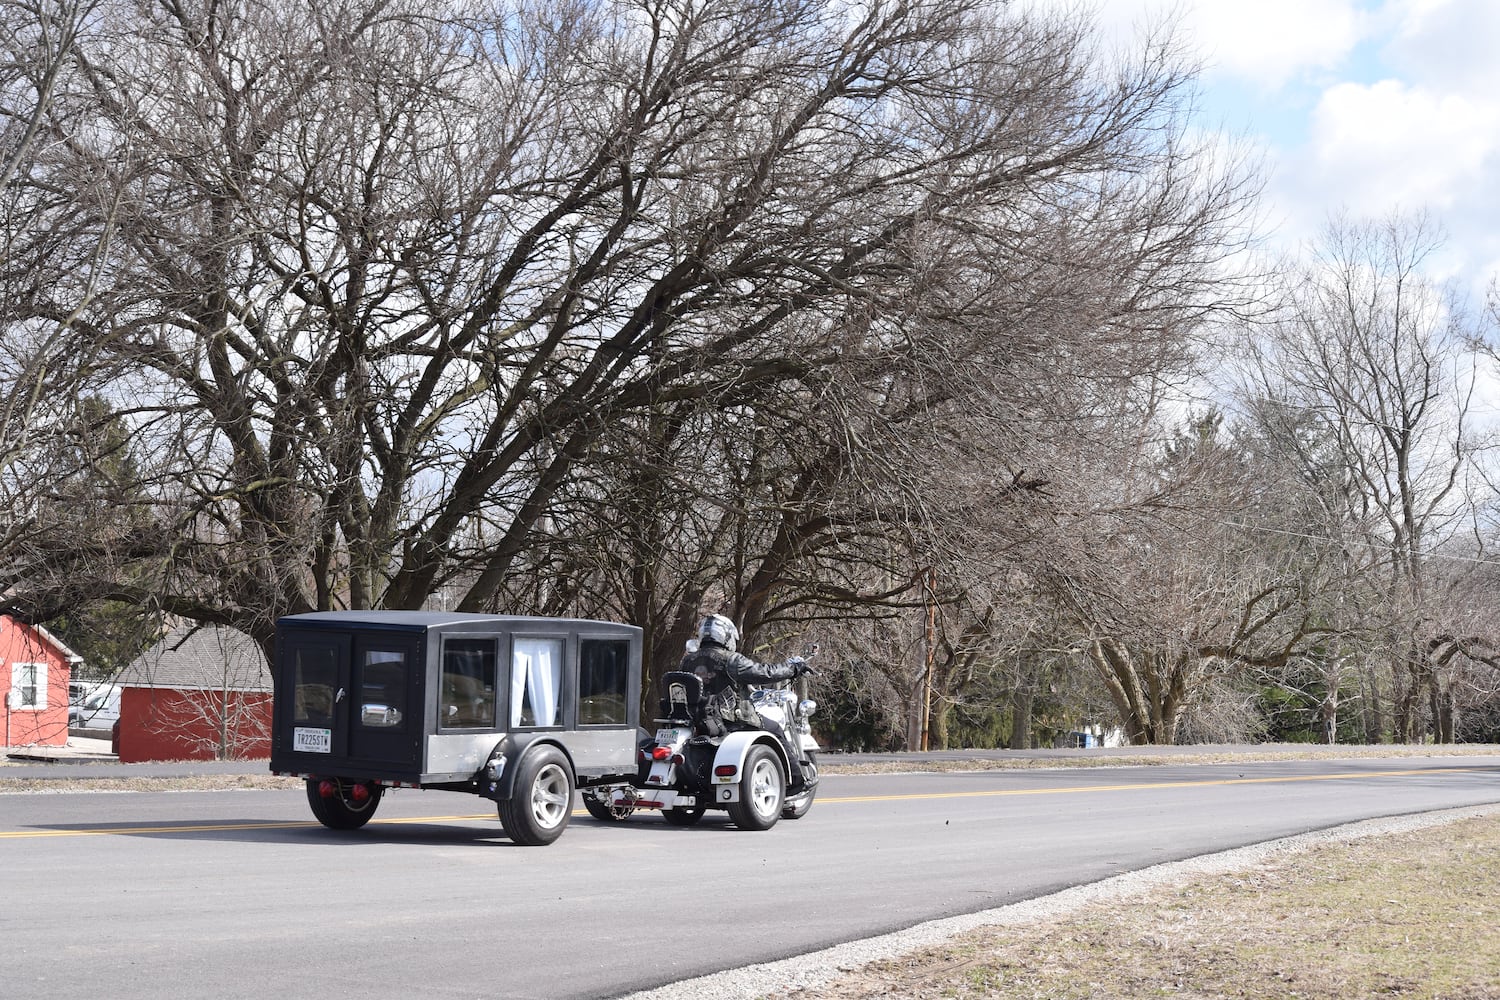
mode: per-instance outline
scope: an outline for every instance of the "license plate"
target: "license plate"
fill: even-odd
[[[688,730],[676,728],[658,730],[655,737],[656,744],[660,744],[671,745],[686,737]]]
[[[331,729],[305,728],[294,728],[293,751],[298,752],[331,753]]]

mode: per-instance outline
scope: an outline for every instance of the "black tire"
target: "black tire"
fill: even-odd
[[[781,818],[789,820],[797,820],[806,815],[812,807],[816,794],[816,785],[818,774],[815,753],[808,752],[808,761],[801,765],[805,782],[811,786],[806,791],[793,796],[789,796],[781,812]]]
[[[614,805],[590,791],[586,790],[582,792],[583,804],[588,813],[594,818],[603,822],[614,823],[622,822],[630,817],[635,810],[633,806]]]
[[[764,744],[754,744],[746,756],[739,782],[739,800],[726,805],[731,819],[740,828],[750,830],[766,830],[774,826],[780,817],[785,798],[786,779],[778,755]]]
[[[572,811],[574,782],[569,762],[561,750],[554,746],[545,746],[524,755],[521,760],[510,798],[497,802],[497,810],[502,826],[512,842],[524,846],[541,846],[554,842],[565,830]]]
[[[699,804],[689,807],[675,807],[662,810],[662,818],[669,825],[676,827],[689,827],[697,824],[703,817],[706,811],[706,805]]]
[[[369,794],[361,800],[355,797],[354,788],[363,783],[340,779],[328,779],[335,787],[335,793],[325,798],[321,793],[322,779],[307,779],[306,792],[309,804],[316,819],[327,828],[338,830],[355,830],[365,825],[374,814],[384,791],[384,786],[376,784],[363,784]]]

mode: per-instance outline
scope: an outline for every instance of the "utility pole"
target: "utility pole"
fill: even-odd
[[[936,623],[935,568],[929,567],[924,574],[924,601],[926,613],[926,624],[924,642],[925,661],[923,683],[920,737],[920,750],[925,752],[930,749],[931,704],[936,651]]]

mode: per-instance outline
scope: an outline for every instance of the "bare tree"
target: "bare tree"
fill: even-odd
[[[1379,224],[1335,220],[1307,264],[1293,274],[1285,316],[1256,344],[1258,406],[1280,429],[1274,436],[1295,489],[1310,502],[1304,533],[1341,566],[1321,601],[1325,617],[1341,636],[1328,662],[1384,662],[1389,670],[1391,726],[1398,742],[1419,737],[1424,710],[1440,742],[1453,737],[1449,693],[1457,664],[1490,655],[1495,639],[1483,616],[1466,610],[1462,599],[1484,536],[1476,516],[1492,492],[1480,478],[1483,443],[1475,436],[1472,413],[1477,377],[1472,344],[1486,336],[1483,325],[1455,293],[1427,276],[1427,266],[1441,239],[1424,218],[1393,217]]]
[[[1051,594],[1074,623],[1076,641],[1111,694],[1128,739],[1135,743],[1173,743],[1185,714],[1227,674],[1282,664],[1297,656],[1322,631],[1309,606],[1299,564],[1265,547],[1265,535],[1241,518],[1256,484],[1255,471],[1224,431],[1220,417],[1213,413],[1193,420],[1185,430],[1160,446],[1149,443],[1135,465],[1122,465],[1109,510],[1077,525],[1081,544],[1059,550],[1048,567]]]
[[[0,552],[3,600],[40,618],[101,598],[246,630],[267,648],[278,614],[339,606],[491,608],[622,615],[645,626],[656,667],[671,663],[698,612],[728,610],[758,647],[809,634],[856,609],[868,626],[831,655],[902,706],[900,731],[941,744],[945,712],[1007,667],[1030,633],[1012,598],[1051,571],[1050,550],[1090,518],[1118,516],[1115,420],[1137,414],[1189,365],[1202,320],[1234,303],[1220,262],[1239,245],[1250,179],[1211,160],[1186,129],[1190,76],[1165,37],[1114,63],[1090,49],[1088,21],[980,0],[853,5],[723,0],[434,4],[403,0],[107,4],[95,15],[110,44],[83,45],[43,116],[45,142],[17,181],[46,240],[26,244],[7,334],[69,337],[74,366],[44,374],[55,398],[87,390],[130,428],[131,482],[109,482],[33,448],[31,475],[6,482],[25,521]]]
[[[0,189],[8,188],[32,152],[33,145],[47,119],[52,97],[80,34],[100,0],[5,0],[0,3],[0,157]]]
[[[0,340],[0,472],[17,455],[33,445],[36,433],[66,410],[66,396],[61,402],[47,397],[48,376],[66,354],[69,346],[65,331],[41,329],[17,322],[23,317],[10,312],[11,304],[30,279],[22,266],[33,243],[47,239],[38,228],[40,207],[52,198],[18,182],[36,160],[38,142],[51,116],[53,100],[61,79],[72,69],[76,46],[99,0],[0,0],[0,324],[7,332]]]
[[[930,743],[948,708],[962,703],[962,688],[1010,666],[998,650],[1015,650],[1030,626],[1015,621],[1017,571],[1065,534],[1075,498],[1046,498],[1050,489],[1072,490],[1093,471],[1080,458],[1100,453],[1116,416],[1155,380],[1177,379],[1192,362],[1197,328],[1205,316],[1232,306],[1239,291],[1216,266],[1244,238],[1238,222],[1252,189],[1244,175],[1186,171],[1187,151],[1167,128],[1150,145],[1161,160],[1123,160],[1097,177],[1074,175],[1069,181],[1094,187],[1097,201],[1082,206],[1075,186],[1032,188],[1012,213],[978,213],[961,228],[914,233],[908,251],[916,271],[887,291],[888,311],[870,313],[838,368],[817,382],[809,404],[772,406],[769,397],[732,426],[756,428],[755,475],[736,479],[713,510],[743,511],[751,526],[721,575],[733,582],[714,602],[752,628],[780,634],[839,609],[884,620],[847,650],[851,661],[873,664],[900,703],[910,746]],[[758,504],[749,482],[773,487]],[[891,631],[899,618],[910,631]],[[714,450],[709,465],[727,460]]]

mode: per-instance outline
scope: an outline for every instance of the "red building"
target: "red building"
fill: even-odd
[[[68,738],[69,685],[73,665],[82,662],[80,658],[42,627],[28,625],[9,616],[0,616],[0,687],[5,695],[0,711],[3,721],[3,737],[5,746],[66,746]]]
[[[116,682],[122,688],[117,752],[121,762],[269,758],[273,698],[270,675],[261,649],[244,633],[225,627],[190,625],[175,629],[124,669]]]

